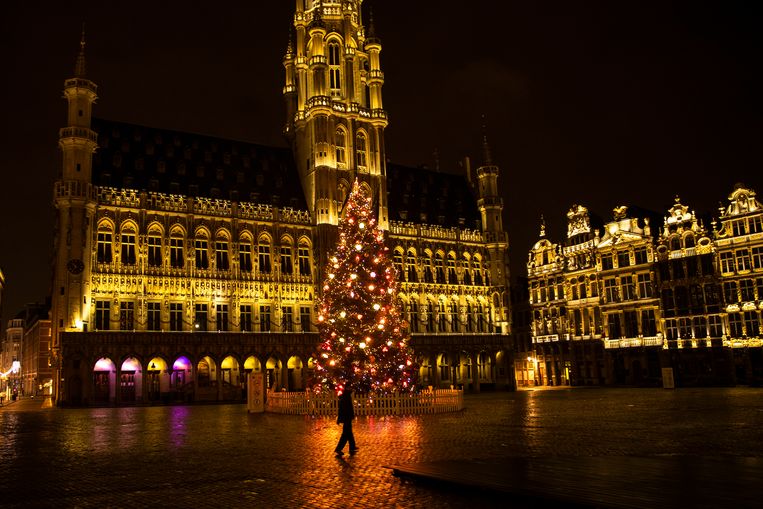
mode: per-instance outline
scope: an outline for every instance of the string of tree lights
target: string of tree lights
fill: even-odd
[[[407,324],[402,318],[397,302],[397,286],[395,269],[388,255],[383,232],[378,228],[369,197],[355,180],[339,224],[337,249],[330,261],[323,287],[323,296],[318,305],[318,327],[321,340],[316,357],[316,389],[343,391],[346,387],[356,392],[384,394],[414,390],[417,369],[408,342],[410,338]]]

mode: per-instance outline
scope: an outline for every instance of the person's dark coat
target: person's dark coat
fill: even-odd
[[[337,423],[351,423],[355,416],[352,398],[350,391],[345,391],[340,395],[338,403],[338,414]]]

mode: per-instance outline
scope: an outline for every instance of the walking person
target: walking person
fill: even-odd
[[[338,408],[338,413],[337,424],[343,424],[343,429],[342,434],[335,450],[336,456],[343,456],[343,448],[349,440],[349,451],[351,455],[356,453],[358,449],[356,445],[352,429],[352,421],[355,417],[351,392],[348,388],[339,395]]]

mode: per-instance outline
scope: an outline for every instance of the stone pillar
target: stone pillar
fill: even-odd
[[[472,368],[471,370],[472,378],[471,388],[474,393],[480,393],[480,386],[479,367],[477,363],[478,358],[479,354],[471,353],[470,360]]]

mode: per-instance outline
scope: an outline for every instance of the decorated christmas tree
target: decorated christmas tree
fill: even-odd
[[[396,271],[389,257],[383,233],[378,227],[372,208],[371,200],[355,180],[339,224],[337,250],[330,259],[322,289],[322,298],[318,305],[318,327],[321,341],[315,359],[316,388],[340,391],[348,388],[356,392],[390,393],[395,391],[408,392],[414,389],[416,368],[412,353],[408,346],[409,334],[401,316],[397,301]]]

